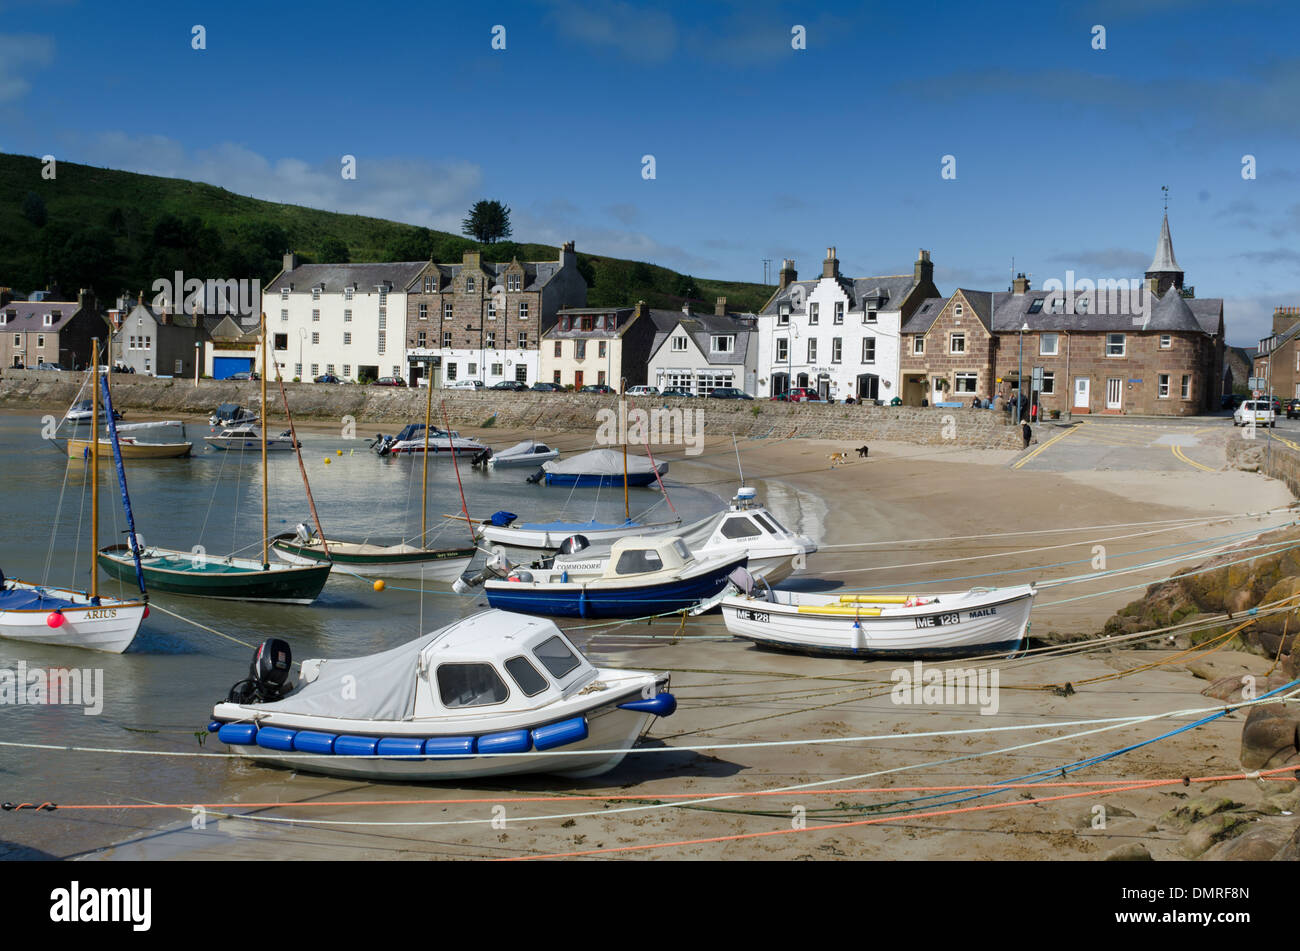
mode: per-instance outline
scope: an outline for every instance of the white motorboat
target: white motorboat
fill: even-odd
[[[488,459],[488,466],[492,468],[529,467],[538,465],[559,458],[559,451],[535,440],[525,440],[501,452],[492,454]]]
[[[497,512],[488,520],[475,526],[475,536],[477,540],[511,548],[545,551],[556,551],[566,539],[576,535],[582,535],[590,545],[597,548],[610,545],[622,538],[659,534],[677,529],[680,525],[680,520],[656,522],[637,521],[629,519],[622,522],[603,522],[592,520],[583,522],[559,520],[550,522],[516,522],[517,516],[508,512]]]
[[[454,454],[468,458],[487,449],[485,445],[473,439],[460,436],[458,432],[444,430],[434,426],[428,427],[428,436],[426,440],[425,423],[414,423],[408,425],[395,435],[391,436],[378,435],[371,444],[371,448],[380,456],[425,453],[427,443],[428,453],[435,458],[442,457],[449,458]]]
[[[233,403],[222,403],[209,417],[209,423],[213,432],[218,432],[222,429],[245,425],[253,425],[259,423],[259,414]]]
[[[918,595],[873,593],[826,595],[763,588],[724,597],[719,603],[728,632],[766,647],[802,653],[875,658],[923,659],[980,654],[1014,653],[1022,648],[1036,590],[1033,584],[1000,588],[975,588],[962,592]]]
[[[64,420],[69,423],[76,424],[86,424],[96,415],[92,405],[92,399],[82,399],[73,405],[65,415]],[[100,421],[105,420],[106,414],[104,407],[100,405],[97,416]],[[115,420],[120,420],[123,415],[115,410],[113,414]]]
[[[204,437],[205,442],[214,449],[229,451],[243,450],[260,453],[262,436],[259,427],[248,424],[243,424],[223,429],[219,435]],[[295,448],[294,440],[288,435],[274,436],[267,435],[266,446],[268,452],[292,452]]]
[[[299,685],[288,684],[292,662],[289,644],[275,639],[264,642],[255,655],[249,678],[233,686],[226,701],[216,704],[208,728],[235,753],[253,760],[315,773],[380,780],[436,781],[533,773],[581,777],[598,775],[616,767],[658,716],[670,716],[676,707],[666,674],[593,667],[552,621],[488,609],[390,650],[360,658],[302,661]]]

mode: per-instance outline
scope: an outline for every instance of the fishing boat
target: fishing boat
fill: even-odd
[[[488,609],[382,653],[351,659],[302,661],[297,686],[287,681],[292,670],[291,648],[285,641],[269,640],[258,647],[247,679],[233,686],[225,702],[216,703],[207,729],[236,754],[260,762],[314,773],[377,780],[439,781],[533,773],[587,778],[614,769],[658,717],[670,716],[677,707],[666,674],[594,667],[553,622]]]
[[[537,566],[526,568],[511,564],[499,553],[472,579],[459,581],[452,587],[463,594],[481,582],[491,607],[539,615],[590,618],[639,617],[691,609],[725,591],[735,570],[745,567],[747,556],[740,554],[698,560],[678,536],[619,539],[607,554],[588,555],[580,543]]]
[[[473,439],[460,436],[458,432],[450,431],[420,423],[412,423],[403,428],[398,434],[391,436],[377,435],[370,446],[379,456],[420,453],[431,454],[435,457],[450,457],[453,453],[468,456],[484,451],[488,447]]]
[[[92,560],[89,591],[83,591],[6,579],[0,573],[0,636],[31,643],[85,648],[120,654],[129,646],[149,612],[143,579],[138,575],[140,597],[112,598],[99,594],[98,575]],[[91,490],[90,543],[92,555],[98,548],[99,503],[98,482],[100,440],[89,446]],[[124,470],[119,459],[116,467],[128,523],[133,524]],[[97,378],[88,419],[100,417]],[[105,386],[105,401],[111,412],[103,414],[109,421],[110,437],[114,435],[114,417],[111,411],[111,398]],[[98,341],[92,341],[92,367],[98,367]]]
[[[477,551],[472,532],[469,545],[435,547],[429,544],[428,509],[428,468],[431,451],[425,451],[422,456],[421,531],[417,545],[403,539],[386,545],[367,540],[356,541],[326,539],[316,536],[307,525],[299,523],[296,533],[276,535],[272,547],[278,557],[292,564],[307,565],[332,561],[340,567],[364,578],[386,577],[454,582],[467,570]],[[426,387],[426,423],[420,429],[421,438],[432,441],[434,428],[430,426],[433,387]],[[452,453],[453,465],[457,465],[456,460],[457,451]]]
[[[920,595],[872,593],[823,595],[741,585],[741,592],[721,598],[720,605],[727,631],[764,647],[805,654],[847,656],[868,659],[919,659],[1009,653],[1022,649],[1036,588],[1031,584],[1001,588],[975,588],[962,592]]]
[[[548,485],[579,487],[600,487],[620,485],[643,487],[653,484],[669,470],[668,462],[656,464],[646,457],[632,456],[609,449],[599,449],[582,453],[564,460],[554,460],[544,463],[539,471],[527,481],[534,482],[541,481]]]
[[[493,469],[534,466],[559,458],[559,451],[535,440],[526,440],[498,453],[492,453],[487,460],[488,466]]]
[[[142,441],[132,436],[119,436],[118,441],[122,458],[135,460],[150,459],[167,459],[188,457],[192,451],[193,445],[190,441],[165,443]],[[91,439],[72,437],[67,441],[67,453],[70,458],[82,458],[90,449]],[[102,436],[98,441],[102,451],[111,448],[111,442]]]
[[[328,579],[330,564],[299,565],[269,561],[268,490],[266,437],[264,427],[260,441],[262,486],[262,539],[260,560],[234,556],[212,556],[203,551],[186,551],[154,546],[142,546],[133,530],[129,532],[127,543],[110,546],[99,551],[98,564],[111,576],[123,578],[133,571],[141,572],[149,589],[209,598],[307,604],[314,602]],[[261,389],[261,418],[266,416],[266,385],[263,373]],[[261,341],[265,366],[265,318],[263,314]],[[310,502],[310,487],[299,459],[306,491]]]
[[[209,417],[209,422],[213,432],[218,432],[223,429],[243,425],[256,425],[259,421],[259,415],[234,403],[222,403]]]
[[[245,450],[255,451],[260,449],[262,442],[262,433],[258,427],[250,424],[243,424],[224,428],[219,435],[204,437],[204,441],[215,450],[229,451],[234,450],[240,451]],[[267,452],[290,452],[302,446],[284,433],[279,436],[268,436],[266,442]]]

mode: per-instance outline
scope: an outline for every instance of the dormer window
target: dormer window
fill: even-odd
[[[281,292],[281,301],[288,301],[290,291],[288,287],[282,287]]]
[[[43,326],[49,327],[53,325],[54,318],[52,314],[48,313],[44,315],[43,322]]]
[[[520,291],[521,289],[522,280],[520,275],[514,274],[516,275],[507,275],[507,291]]]
[[[732,353],[735,349],[735,337],[732,335],[718,335],[711,338],[711,348],[713,353]]]
[[[868,303],[864,316],[864,323],[873,323],[877,321],[878,317],[878,302],[873,301]]]
[[[433,278],[430,276],[426,276],[424,279],[424,293],[431,293],[433,290]]]
[[[319,301],[321,294],[321,285],[317,285],[312,288],[312,301]]]
[[[1053,298],[1048,306],[1048,312],[1052,314],[1059,314],[1063,313],[1064,307],[1064,298],[1056,297],[1058,298]]]
[[[350,301],[353,299],[355,291],[355,285],[350,285],[345,288],[345,300]]]
[[[1075,312],[1078,314],[1084,314],[1088,313],[1089,307],[1089,303],[1088,298],[1080,296],[1075,303]]]

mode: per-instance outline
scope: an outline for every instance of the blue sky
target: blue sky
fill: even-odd
[[[931,249],[940,288],[1006,289],[1013,259],[1037,286],[1070,270],[1090,279],[1140,276],[1153,255],[1160,225],[1162,185],[1169,185],[1174,252],[1200,297],[1225,297],[1229,343],[1252,346],[1267,330],[1274,305],[1300,305],[1300,121],[1300,54],[1293,41],[1300,15],[1292,5],[1240,2],[1224,6],[1190,0],[1113,0],[1069,5],[919,2],[866,5],[768,2],[635,4],[609,0],[463,4],[317,3],[0,2],[0,150],[206,181],[257,197],[387,217],[454,231],[473,200],[498,197],[513,208],[515,237],[647,260],[700,276],[761,281],[763,259],[794,258],[802,277],[817,274],[826,246],[836,245],[843,270],[854,276],[908,271],[919,247]],[[345,153],[358,159],[355,182],[338,174]],[[206,27],[206,50],[191,48],[195,24]],[[795,25],[806,27],[806,50],[791,48]],[[956,179],[941,178],[943,156],[956,159]],[[656,178],[642,178],[642,156],[654,155]],[[505,50],[491,49],[495,25],[505,26]],[[1244,155],[1255,156],[1256,178],[1242,178]],[[1093,49],[1094,26],[1105,27],[1105,50]]]

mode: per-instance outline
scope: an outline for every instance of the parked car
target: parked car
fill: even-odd
[[[562,385],[549,382],[539,382],[532,384],[531,390],[541,392],[563,392],[564,388]]]
[[[230,380],[239,381],[256,381],[260,379],[259,373],[247,371],[242,371],[232,374],[229,378]]]
[[[627,390],[625,395],[632,396],[656,396],[661,395],[657,386],[641,385],[631,387]]]
[[[407,387],[406,381],[402,377],[387,376],[381,377],[373,381],[370,385],[378,386],[401,387]]]
[[[708,397],[718,399],[752,400],[755,398],[738,388],[732,387],[720,387],[714,389],[707,394]]]
[[[582,387],[580,392],[584,393],[607,394],[616,394],[617,391],[605,384],[590,384]]]
[[[528,385],[516,380],[506,380],[493,385],[491,389],[497,390],[524,391],[528,390]]]
[[[772,397],[772,401],[798,402],[813,401],[821,401],[821,397],[815,389],[803,387],[795,387],[785,392]]]
[[[325,373],[315,378],[314,382],[319,383],[324,383],[339,384],[345,382],[334,374]]]
[[[1287,402],[1285,411],[1287,419],[1300,418],[1300,398],[1292,399]]]
[[[456,380],[444,382],[444,388],[449,389],[468,389],[475,390],[484,388],[484,384],[481,380],[472,379]]]
[[[694,398],[694,394],[689,390],[678,388],[667,388],[659,395],[666,397],[689,398]]]
[[[1243,402],[1234,413],[1234,426],[1242,426],[1249,425],[1252,421],[1257,426],[1263,426],[1276,427],[1276,415],[1271,403],[1264,399]]]

